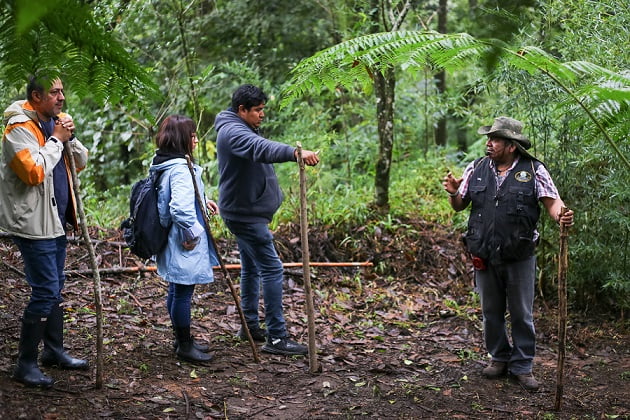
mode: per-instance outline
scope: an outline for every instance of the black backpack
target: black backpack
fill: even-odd
[[[130,200],[130,216],[122,222],[121,227],[124,239],[132,253],[143,259],[148,259],[157,254],[163,249],[167,242],[170,226],[164,227],[160,224],[157,203],[157,193],[158,181],[161,174],[156,171],[151,171],[149,177],[136,182],[131,189]]]

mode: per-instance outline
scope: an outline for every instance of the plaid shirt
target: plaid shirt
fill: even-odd
[[[540,165],[536,168],[535,173],[537,198],[548,197],[555,199],[559,199],[559,193],[549,173],[544,165]],[[458,191],[462,197],[466,197],[471,176],[474,171],[474,160],[466,167],[462,177],[463,179]],[[507,172],[505,176],[499,176],[495,170],[496,186],[500,186],[507,175],[509,175],[514,167],[519,162],[519,157],[517,157]],[[490,160],[490,168],[495,169],[494,161]]]

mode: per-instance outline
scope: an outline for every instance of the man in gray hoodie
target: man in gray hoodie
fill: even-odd
[[[304,355],[308,353],[308,348],[288,338],[282,307],[283,279],[283,265],[273,244],[273,235],[267,227],[284,199],[272,164],[297,160],[297,151],[295,147],[269,140],[259,135],[259,128],[264,116],[264,108],[268,98],[260,88],[252,85],[241,85],[233,94],[230,108],[218,114],[215,121],[219,174],[219,203],[220,213],[227,227],[236,237],[241,259],[241,304],[252,338],[258,341],[265,341],[262,351],[274,354],[293,355]],[[264,302],[266,330],[260,327],[258,308],[261,282]],[[313,166],[319,162],[318,153],[303,149],[302,157],[306,165]],[[239,338],[246,339],[246,333],[241,329],[238,333]]]

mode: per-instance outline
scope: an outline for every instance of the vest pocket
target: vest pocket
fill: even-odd
[[[536,205],[532,190],[512,186],[507,190],[509,191],[506,212],[512,230],[506,238],[501,251],[501,257],[503,261],[519,261],[533,255],[536,245],[533,240],[533,236],[535,227],[532,223],[532,212],[529,207]]]
[[[472,194],[476,194],[484,192],[487,188],[485,185],[470,185],[468,189],[468,191]]]
[[[510,187],[508,190],[509,193],[506,198],[507,202],[506,213],[511,216],[526,217],[528,216],[527,207],[532,202],[533,198],[533,192],[530,190],[523,190],[522,188],[514,187]]]
[[[473,255],[483,258],[488,258],[488,254],[484,242],[484,231],[482,215],[480,212],[475,212],[470,215],[468,227],[467,231],[463,239],[467,249]]]
[[[501,252],[501,259],[506,262],[513,261],[519,261],[529,257],[534,254],[536,244],[533,240],[533,238],[521,236],[510,237]]]

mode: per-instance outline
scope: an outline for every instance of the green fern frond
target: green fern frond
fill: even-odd
[[[472,64],[478,64],[492,55],[513,67],[527,72],[532,75],[542,75],[550,79],[568,95],[571,101],[579,106],[588,116],[626,165],[630,168],[630,161],[618,148],[604,127],[603,120],[615,119],[619,112],[628,119],[628,104],[630,92],[630,81],[626,75],[622,75],[585,61],[562,62],[540,48],[533,46],[514,48],[495,40],[479,40],[467,34],[443,34],[434,32],[401,31],[366,35],[346,41],[321,51],[299,63],[291,73],[292,78],[282,95],[281,106],[286,106],[295,99],[307,93],[320,90],[324,87],[332,91],[338,87],[349,87],[356,84],[366,87],[371,84],[374,72],[382,71],[388,67],[399,66],[407,70],[431,67],[437,70],[452,70],[463,69]]]
[[[302,61],[292,72],[292,79],[288,88],[284,93],[282,104],[284,106],[292,100],[310,91],[316,91],[325,87],[332,91],[337,87],[348,87],[354,84],[365,85],[371,84],[374,71],[381,71],[390,66],[402,66],[410,69],[426,66],[433,60],[441,66],[453,65],[474,51],[487,48],[488,46],[467,34],[442,34],[435,32],[400,31],[365,35],[333,46]]]
[[[55,8],[49,7],[52,3],[47,0],[25,1],[1,0],[0,23],[0,76],[11,86],[24,86],[28,75],[45,68],[54,75],[63,77],[65,83],[82,96],[90,95],[98,102],[115,101],[135,102],[139,96],[157,97],[159,94],[157,86],[150,77],[113,37],[111,33],[104,31],[104,26],[95,21],[90,3],[67,0],[55,0]],[[39,14],[30,14],[37,19],[32,19],[26,16],[30,13],[28,9],[37,9]]]

